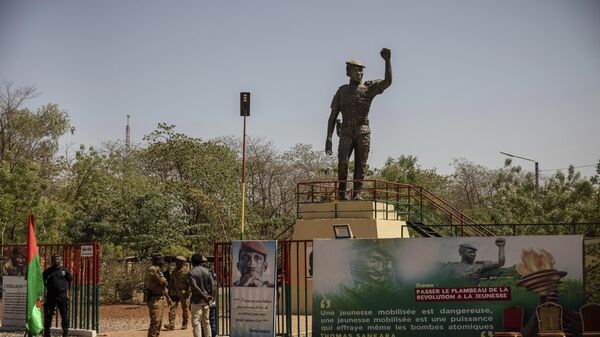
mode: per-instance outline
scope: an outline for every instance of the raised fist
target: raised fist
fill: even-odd
[[[381,48],[380,54],[383,59],[387,61],[390,60],[391,56],[391,50],[387,48],[383,48],[382,50]]]
[[[495,243],[498,247],[502,247],[505,246],[506,242],[504,238],[500,238],[496,239]]]

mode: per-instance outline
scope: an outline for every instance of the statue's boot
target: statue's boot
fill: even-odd
[[[352,195],[352,200],[356,200],[359,201],[364,199],[361,197],[362,185],[362,179],[360,182],[356,182],[354,183],[354,187]]]
[[[338,200],[343,201],[348,200],[346,193],[346,183],[344,182],[339,182],[338,189]]]

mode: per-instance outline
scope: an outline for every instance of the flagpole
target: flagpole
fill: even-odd
[[[34,222],[34,218],[33,214],[29,214],[28,225],[28,234],[27,259],[28,263],[33,258],[29,256],[30,251],[29,246],[29,239],[31,227],[30,225],[31,223],[33,227]],[[27,324],[29,321],[29,308],[26,308],[26,316],[25,321],[26,325],[25,334],[24,336],[32,337],[32,336],[31,332],[27,328]],[[26,293],[26,302],[28,306],[29,304],[29,282],[27,282]],[[25,276],[25,277],[27,281],[27,275],[28,269]]]

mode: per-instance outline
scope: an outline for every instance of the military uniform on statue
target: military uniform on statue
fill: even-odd
[[[326,154],[332,155],[332,137],[338,114],[342,113],[342,119],[339,131],[340,138],[338,148],[338,177],[339,183],[338,196],[339,200],[347,200],[346,189],[346,182],[348,174],[348,163],[353,150],[355,154],[354,182],[352,199],[357,200],[362,200],[361,196],[362,182],[370,148],[370,131],[368,115],[373,98],[381,93],[391,85],[392,81],[391,62],[391,50],[384,48],[379,52],[385,63],[385,79],[381,80],[362,82],[364,65],[359,60],[353,59],[346,62],[346,73],[350,78],[350,83],[340,87],[333,98],[331,105],[331,111],[328,123],[326,143]]]

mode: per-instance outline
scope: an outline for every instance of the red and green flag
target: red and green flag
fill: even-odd
[[[43,277],[40,263],[38,246],[36,240],[34,226],[34,220],[33,215],[29,215],[29,224],[27,252],[27,293],[26,322],[26,328],[32,335],[38,335],[43,329],[43,324],[41,310],[41,304],[40,299],[43,295],[44,289]]]

